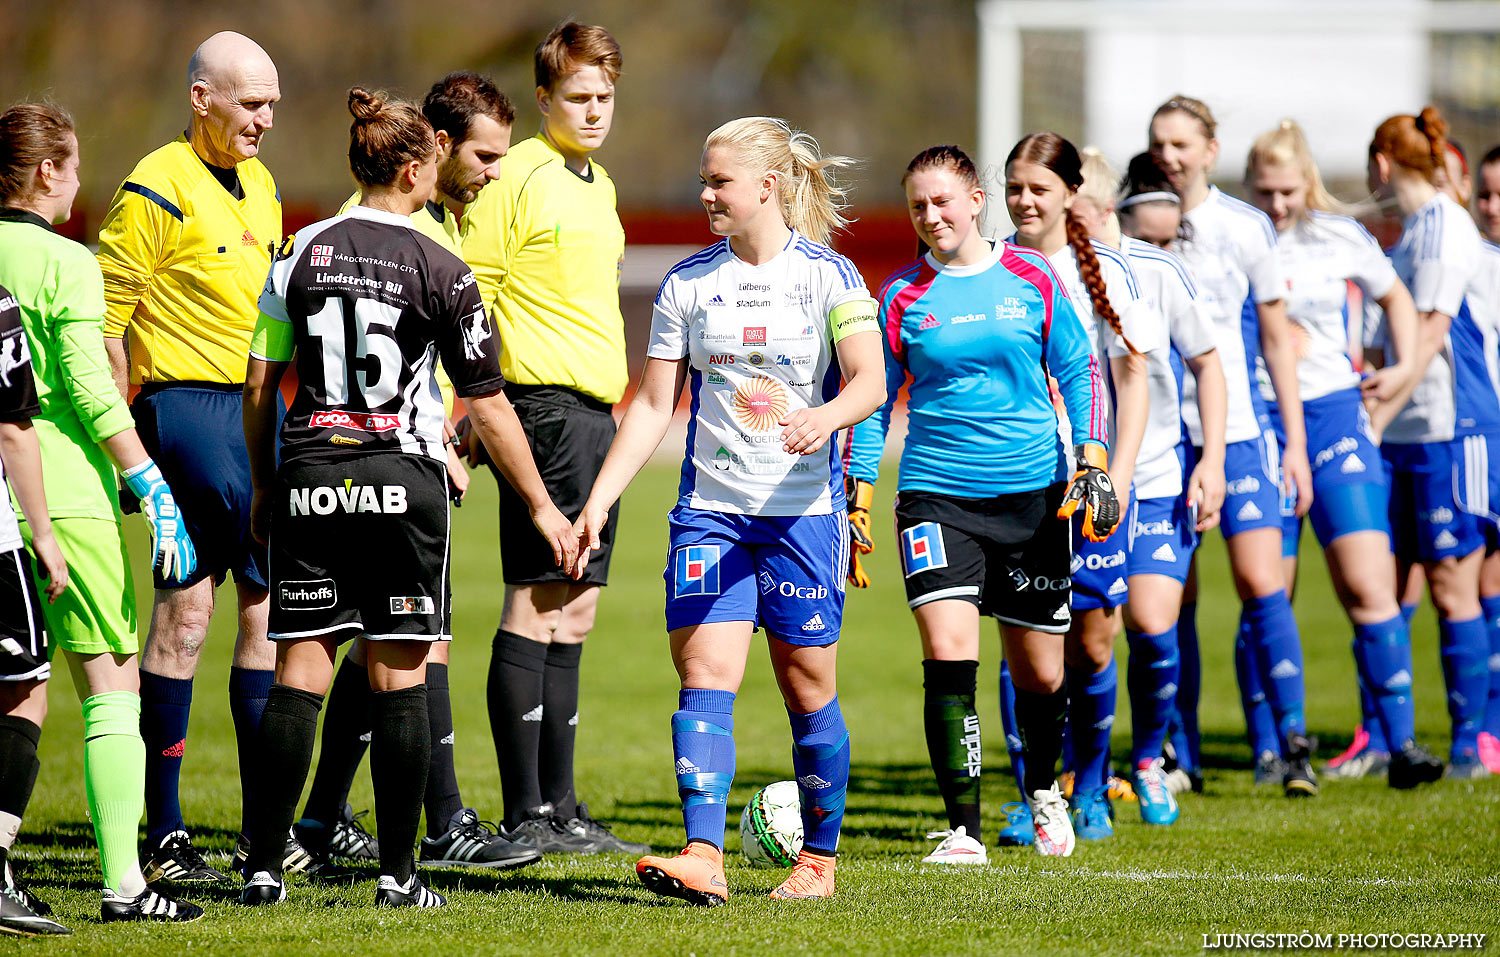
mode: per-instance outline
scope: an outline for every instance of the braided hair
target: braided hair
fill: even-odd
[[[1101,268],[1086,226],[1070,209],[1066,214],[1065,227],[1067,240],[1075,255],[1080,276],[1089,295],[1095,316],[1106,323],[1134,355],[1141,354],[1125,335],[1119,316],[1109,301]],[[1020,140],[1007,157],[1005,165],[1008,170],[1016,161],[1042,166],[1060,177],[1071,194],[1083,185],[1082,160],[1076,147],[1056,132],[1033,133]]]

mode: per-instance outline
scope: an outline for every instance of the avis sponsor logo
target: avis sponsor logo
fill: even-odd
[[[278,603],[281,608],[291,611],[318,610],[333,607],[337,601],[336,583],[331,579],[326,578],[313,580],[289,580],[278,583]]]
[[[315,267],[331,267],[333,248],[331,245],[313,245],[310,249],[310,253],[309,264]]]
[[[309,425],[313,428],[348,428],[368,432],[383,432],[395,430],[400,426],[399,416],[390,414],[370,413],[352,413],[334,410],[325,410],[311,414]]]
[[[369,486],[354,485],[352,479],[346,479],[340,487],[325,486],[294,488],[289,491],[290,503],[290,517],[313,514],[328,515],[339,509],[347,514],[360,513],[400,514],[408,511],[407,490],[401,485]]]
[[[742,327],[742,345],[746,346],[755,345],[765,345],[767,341],[766,338],[766,326],[759,327]]]
[[[736,363],[736,358],[733,354],[716,353],[710,355],[708,361],[708,365],[732,365]]]
[[[401,614],[424,615],[430,615],[435,613],[435,603],[431,596],[407,596],[403,597],[393,596],[389,598],[390,613],[394,615]]]

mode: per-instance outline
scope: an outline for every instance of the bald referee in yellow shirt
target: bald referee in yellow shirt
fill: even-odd
[[[464,253],[495,319],[507,395],[517,410],[550,496],[565,514],[576,517],[588,496],[615,431],[611,407],[623,397],[627,374],[618,286],[624,243],[613,182],[591,155],[609,135],[621,58],[617,42],[601,27],[568,22],[555,29],[535,50],[536,99],[542,118],[540,134],[511,148],[499,176],[464,214]],[[500,533],[505,602],[488,676],[488,704],[500,768],[505,814],[501,835],[551,853],[615,851],[646,853],[647,846],[622,841],[593,820],[574,792],[573,755],[578,714],[578,675],[583,643],[594,623],[600,585],[605,584],[616,517],[614,513],[582,581],[577,583],[554,567],[550,549],[534,530],[523,500],[497,475],[500,488]]]
[[[231,571],[236,579],[239,625],[230,679],[230,701],[241,758],[242,801],[247,802],[250,780],[245,763],[272,680],[275,652],[266,637],[268,602],[265,548],[252,542],[247,524],[252,492],[241,418],[241,396],[257,305],[282,228],[281,201],[270,171],[256,157],[280,95],[277,68],[263,49],[246,36],[225,32],[210,37],[192,54],[187,79],[190,120],[186,133],[142,159],[117,191],[101,228],[99,254],[106,294],[105,341],[116,383],[127,392],[127,381],[141,388],[131,407],[142,440],[178,495],[184,522],[200,549],[198,569],[183,585],[156,579],[154,605],[141,667],[142,733],[146,746],[147,880],[198,882],[227,879],[205,863],[189,838],[178,802],[178,777],[185,750],[193,677],[214,607],[214,585]]]

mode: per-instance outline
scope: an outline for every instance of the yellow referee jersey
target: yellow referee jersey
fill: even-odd
[[[101,227],[98,258],[105,282],[105,338],[128,338],[132,383],[199,381],[234,384],[244,382],[250,339],[258,316],[257,301],[269,271],[272,253],[281,240],[281,201],[274,182],[265,165],[252,158],[235,166],[245,197],[237,201],[213,176],[183,136],[144,157],[117,191]]]
[[[621,400],[627,383],[623,325],[619,302],[619,275],[624,252],[624,232],[617,215],[615,185],[598,162],[591,162],[587,179],[566,168],[562,155],[539,134],[513,147],[502,162],[500,178],[483,189],[463,217],[463,258],[474,270],[484,301],[492,308],[501,345],[501,369],[509,383],[565,386],[611,404]]]

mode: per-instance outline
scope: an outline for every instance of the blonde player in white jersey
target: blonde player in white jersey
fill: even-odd
[[[1373,440],[1401,409],[1393,400],[1418,374],[1416,352],[1417,317],[1411,296],[1374,238],[1354,219],[1336,213],[1340,205],[1326,191],[1304,134],[1296,123],[1288,119],[1255,140],[1246,163],[1245,183],[1252,202],[1268,216],[1278,232],[1278,251],[1287,283],[1287,309],[1299,344],[1298,379],[1312,461],[1315,496],[1310,517],[1338,595],[1354,629],[1354,653],[1366,694],[1387,645],[1409,646],[1409,628],[1397,601],[1389,514],[1390,488]],[[1409,696],[1381,696],[1380,706],[1359,760],[1340,761],[1335,771],[1341,777],[1387,772],[1393,748],[1401,756],[1394,780],[1400,784],[1405,768],[1431,761],[1402,731],[1412,724]],[[1385,311],[1394,361],[1361,380],[1349,356],[1349,282]],[[1301,519],[1286,516],[1284,543],[1289,590],[1294,586]],[[1392,675],[1379,673],[1378,680],[1387,683]]]
[[[1135,464],[1134,500],[1128,517],[1125,570],[1130,591],[1124,615],[1130,652],[1128,678],[1132,717],[1132,780],[1143,822],[1167,826],[1175,821],[1179,811],[1164,768],[1163,749],[1180,684],[1181,664],[1176,629],[1189,565],[1200,531],[1216,526],[1225,491],[1224,458],[1225,386],[1209,316],[1183,263],[1175,255],[1151,243],[1123,235],[1115,212],[1118,175],[1098,150],[1083,150],[1083,184],[1072,208],[1095,241],[1123,253],[1135,274],[1142,299],[1167,342],[1147,353],[1149,415]],[[1185,366],[1194,375],[1200,422],[1204,423],[1204,450],[1186,482],[1179,448],[1182,443],[1181,384]],[[1176,194],[1157,186],[1158,199],[1181,206]],[[1128,194],[1119,201],[1131,209],[1144,201]]]
[[[874,302],[854,265],[825,245],[832,230],[842,225],[842,196],[831,174],[850,160],[822,155],[811,137],[774,118],[752,117],[729,122],[708,136],[701,161],[702,199],[712,231],[727,238],[674,266],[659,289],[642,380],[575,527],[585,551],[596,547],[609,510],[661,441],[684,385],[690,382],[691,414],[679,499],[670,516],[666,620],[682,690],[672,722],[674,755],[688,842],[678,857],[642,857],[636,871],[650,890],[701,905],[721,905],[727,898],[723,861],[726,802],[734,771],[733,707],[755,628],[767,629],[773,666],[794,733],[793,761],[801,798],[805,842],[793,872],[770,896],[784,900],[833,896],[836,851],[850,766],[848,735],[837,699],[835,666],[849,558],[845,490],[837,433],[865,419],[886,400],[884,360]]]
[[[1280,567],[1282,495],[1298,516],[1307,514],[1313,498],[1302,411],[1298,397],[1294,348],[1284,308],[1284,281],[1275,253],[1275,233],[1262,213],[1210,186],[1208,176],[1217,158],[1216,121],[1205,103],[1179,94],[1159,106],[1149,124],[1150,149],[1162,162],[1181,199],[1188,234],[1177,245],[1211,311],[1227,384],[1226,457],[1227,496],[1221,522],[1236,588],[1243,603],[1241,629],[1249,657],[1274,711],[1276,738],[1252,744],[1257,752],[1257,782],[1280,781],[1288,796],[1317,794],[1305,723],[1301,643]],[[1276,446],[1255,381],[1256,352],[1262,353],[1280,408],[1285,443],[1278,460]],[[1204,438],[1190,388],[1184,390],[1183,416],[1196,447]]]
[[[1436,187],[1446,158],[1446,121],[1429,105],[1418,115],[1392,115],[1377,128],[1369,149],[1368,183],[1379,199],[1392,200],[1403,216],[1401,238],[1391,255],[1397,273],[1411,290],[1419,318],[1416,367],[1426,372],[1400,393],[1411,398],[1382,434],[1382,454],[1393,479],[1391,513],[1399,579],[1411,563],[1422,563],[1437,612],[1453,739],[1448,776],[1469,778],[1487,773],[1479,759],[1477,738],[1488,692],[1488,636],[1479,601],[1479,576],[1484,544],[1483,524],[1494,521],[1488,465],[1489,445],[1500,440],[1500,403],[1487,356],[1496,348],[1493,324],[1474,315],[1466,298],[1479,282],[1481,238],[1467,212]],[[1410,648],[1396,645],[1384,667],[1409,678]],[[1410,696],[1409,682],[1396,682],[1389,695]],[[1379,708],[1382,689],[1371,684]],[[1425,764],[1419,780],[1431,780]]]

